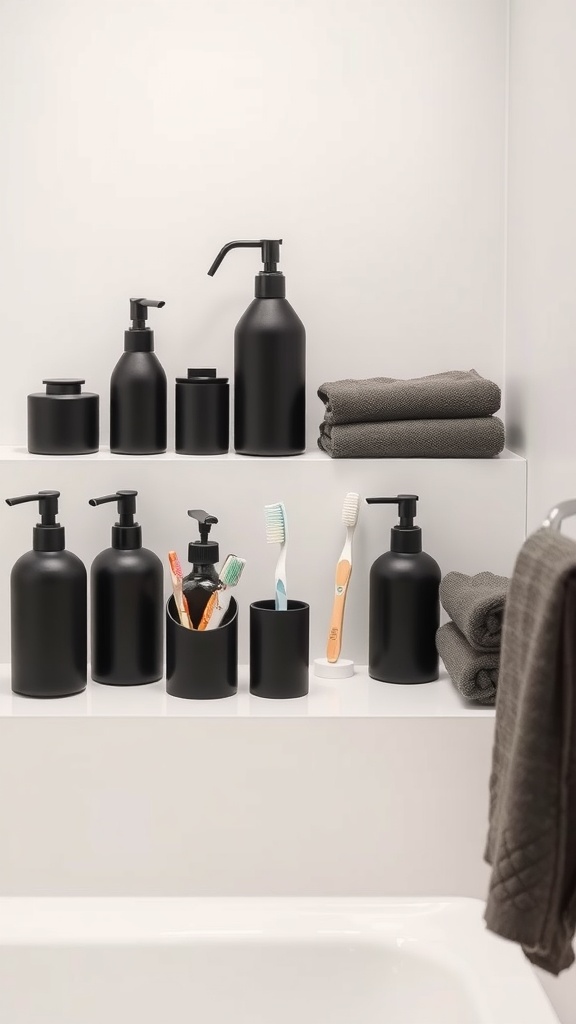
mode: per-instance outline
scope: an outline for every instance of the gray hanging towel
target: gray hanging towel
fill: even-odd
[[[463,697],[487,706],[493,706],[496,698],[499,670],[499,652],[489,651],[480,652],[473,649],[453,621],[440,627],[436,636],[436,644],[438,652],[450,677]]]
[[[405,420],[375,423],[355,423],[331,426],[325,422],[320,425],[319,447],[333,458],[492,458],[503,450],[505,442],[504,426],[500,419],[494,416],[479,418],[453,419]]]
[[[319,397],[326,404],[325,421],[329,424],[444,418],[474,418],[492,415],[501,407],[501,391],[497,384],[483,377],[473,369],[468,371],[451,371],[408,380],[382,377],[361,380],[347,379],[322,384],[318,390]]]
[[[519,555],[509,589],[505,613],[490,792],[490,822],[486,853],[492,872],[485,917],[489,928],[504,938],[520,943],[531,962],[556,975],[574,962],[572,943],[576,926],[576,543],[552,530],[540,530],[527,540]]]
[[[440,588],[440,599],[443,607],[472,647],[480,651],[495,651],[500,648],[504,607],[510,579],[488,572],[484,572],[471,576],[458,572],[449,572],[442,581]]]

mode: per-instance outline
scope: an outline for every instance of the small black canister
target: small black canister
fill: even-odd
[[[28,395],[28,451],[33,454],[52,455],[77,455],[97,452],[99,445],[99,395],[82,392],[83,379],[73,378],[43,379],[47,391]]]
[[[186,378],[176,378],[175,415],[175,449],[178,454],[207,456],[225,454],[229,449],[229,378],[217,377],[216,369],[188,369]]]
[[[261,697],[276,699],[297,698],[308,695],[309,689],[309,604],[300,601],[288,600],[287,611],[276,610],[274,600],[265,600],[252,603],[250,607],[250,693]]]

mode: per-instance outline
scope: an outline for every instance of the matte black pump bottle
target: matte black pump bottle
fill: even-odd
[[[90,500],[92,507],[115,501],[118,507],[118,522],[113,525],[111,547],[103,551],[94,559],[91,569],[91,676],[96,682],[120,686],[138,685],[153,682],[161,678],[163,673],[163,633],[164,613],[163,590],[164,573],[161,561],[155,553],[142,547],[142,530],[135,520],[137,490],[123,490]]]
[[[110,448],[113,453],[135,455],[157,454],[167,451],[167,382],[165,372],[154,352],[154,332],[146,326],[148,307],[164,307],[164,301],[137,298],[130,300],[130,317],[133,325],[125,332],[124,352],[112,373],[110,395]]]
[[[372,678],[386,682],[408,684],[429,682],[438,678],[438,657],[435,641],[436,633],[439,626],[439,590],[441,571],[436,561],[422,550],[422,530],[414,525],[418,496],[411,494],[402,494],[395,497],[367,498],[367,504],[398,504],[400,521],[391,531],[391,550],[381,555],[373,564],[370,574],[369,646],[369,673]]]
[[[7,504],[12,506],[28,502],[39,502],[40,521],[33,529],[33,549],[20,557],[11,572],[11,634],[12,690],[17,693],[39,698],[68,696],[82,691],[86,688],[87,666],[87,576],[84,564],[77,556],[65,549],[65,528],[57,523],[59,491],[42,491],[33,494],[7,499]]]
[[[255,297],[235,328],[235,378],[234,447],[239,454],[262,456],[287,456],[301,454],[306,447],[305,400],[306,356],[306,337],[304,325],[286,298],[285,276],[278,270],[281,239],[232,241],[223,247],[208,272],[212,277],[227,253],[234,248],[260,248],[264,269],[255,278]]]

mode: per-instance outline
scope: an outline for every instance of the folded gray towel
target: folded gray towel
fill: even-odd
[[[509,588],[505,613],[490,791],[490,825],[485,858],[493,867],[485,917],[489,928],[501,936],[521,944],[529,960],[555,975],[575,961],[572,945],[576,923],[576,547],[569,538],[549,530],[540,530],[528,539],[520,553]]]
[[[326,405],[325,420],[330,425],[347,423],[446,418],[475,418],[495,414],[501,406],[501,389],[493,382],[480,376],[475,370],[465,371],[452,371],[408,380],[380,377],[362,380],[347,379],[323,384],[318,390],[318,395]]]
[[[467,699],[486,705],[493,705],[495,701],[498,681],[500,654],[492,651],[479,652],[473,649],[452,621],[440,627],[436,636],[436,644],[438,652],[450,676],[460,693]]]
[[[509,579],[489,572],[483,572],[474,576],[469,576],[459,572],[449,572],[442,581],[440,588],[440,599],[444,608],[471,646],[477,650],[498,650],[500,646],[503,615]]]
[[[505,442],[504,425],[498,417],[490,416],[482,418],[423,420],[408,420],[377,423],[355,423],[332,426],[324,422],[320,426],[319,447],[333,458],[492,458],[503,450]]]

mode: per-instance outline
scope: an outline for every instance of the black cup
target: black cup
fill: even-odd
[[[253,603],[250,607],[250,692],[261,697],[278,699],[295,698],[307,695],[309,691],[309,604],[289,599],[287,611],[276,611],[273,599]]]
[[[176,378],[175,409],[175,449],[178,454],[208,456],[228,453],[229,447],[229,387],[228,378],[217,378],[215,369],[189,369],[187,378]]]
[[[189,699],[218,699],[233,695],[237,692],[238,663],[238,605],[233,597],[222,624],[214,630],[203,631],[186,629],[179,621],[173,596],[166,605],[166,688],[169,695]]]

